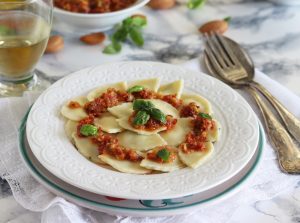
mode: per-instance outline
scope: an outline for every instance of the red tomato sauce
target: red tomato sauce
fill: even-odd
[[[180,111],[180,117],[195,117],[193,118],[197,117],[200,111],[200,107],[195,104],[197,103],[192,102],[187,105],[183,106]]]
[[[117,90],[113,88],[109,88],[107,91],[93,101],[86,103],[84,107],[86,112],[90,115],[92,115],[96,117],[100,117],[101,113],[107,112],[107,108],[113,107],[118,105],[124,102],[128,102],[133,100],[133,98],[126,92]]]
[[[112,156],[119,160],[128,160],[133,162],[137,162],[142,160],[143,158],[133,150],[131,149],[126,148],[120,145],[118,139],[114,136],[100,132],[97,137],[93,137],[92,139],[93,143],[97,144],[98,146],[98,150],[100,155],[103,154],[107,154]]]

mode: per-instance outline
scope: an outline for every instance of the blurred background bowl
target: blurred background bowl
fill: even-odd
[[[53,30],[60,32],[71,33],[76,33],[81,34],[108,30],[112,28],[119,23],[124,19],[132,15],[137,10],[147,4],[151,0],[137,0],[135,3],[127,8],[117,11],[106,13],[96,13],[92,14],[82,13],[77,13],[68,11],[55,7],[54,9],[54,13]]]

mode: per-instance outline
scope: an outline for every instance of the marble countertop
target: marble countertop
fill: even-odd
[[[190,11],[184,6],[179,6],[173,9],[165,11],[155,11],[145,8],[140,12],[147,15],[149,23],[145,31],[145,47],[137,48],[129,43],[125,44],[121,53],[114,56],[102,54],[104,45],[94,46],[87,46],[80,42],[77,33],[61,33],[65,38],[65,49],[57,54],[44,55],[38,65],[38,69],[42,71],[41,77],[47,80],[54,81],[72,72],[85,67],[103,63],[124,60],[147,60],[178,64],[200,56],[203,49],[202,39],[198,32],[198,27],[207,21],[232,16],[230,27],[226,35],[240,43],[248,50],[254,60],[256,67],[272,78],[288,88],[300,97],[300,12],[300,6],[285,6],[263,1],[257,1],[250,2],[241,3],[222,5],[218,4],[206,5],[203,9]],[[300,222],[300,181],[296,188],[288,188],[287,192],[270,200],[256,202],[247,206],[241,206],[234,214],[229,223],[243,222],[270,223],[280,222],[285,223],[295,223]],[[32,213],[24,209],[16,203],[6,182],[0,180],[0,218],[0,222],[40,222],[42,216],[38,213]]]

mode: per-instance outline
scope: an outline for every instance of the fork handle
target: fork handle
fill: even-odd
[[[266,127],[270,140],[276,149],[277,155],[281,169],[286,172],[296,174],[296,173],[300,174],[300,152],[293,140],[285,129],[282,125],[276,118],[269,108],[267,106],[255,89],[255,88],[250,86],[247,89],[255,99],[263,115]]]
[[[299,143],[300,141],[300,120],[296,117],[283,106],[280,101],[277,100],[265,87],[260,84],[256,82],[254,82],[254,84],[255,88],[259,90],[268,100],[273,106],[278,113],[285,125],[287,129],[294,137]]]

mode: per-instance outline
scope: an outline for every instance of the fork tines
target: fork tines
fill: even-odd
[[[217,33],[213,32],[209,34],[205,33],[204,35],[205,41],[205,51],[210,61],[216,72],[220,75],[224,76],[229,79],[235,81],[242,79],[247,77],[247,73],[235,55],[233,50],[232,50],[224,37]]]

